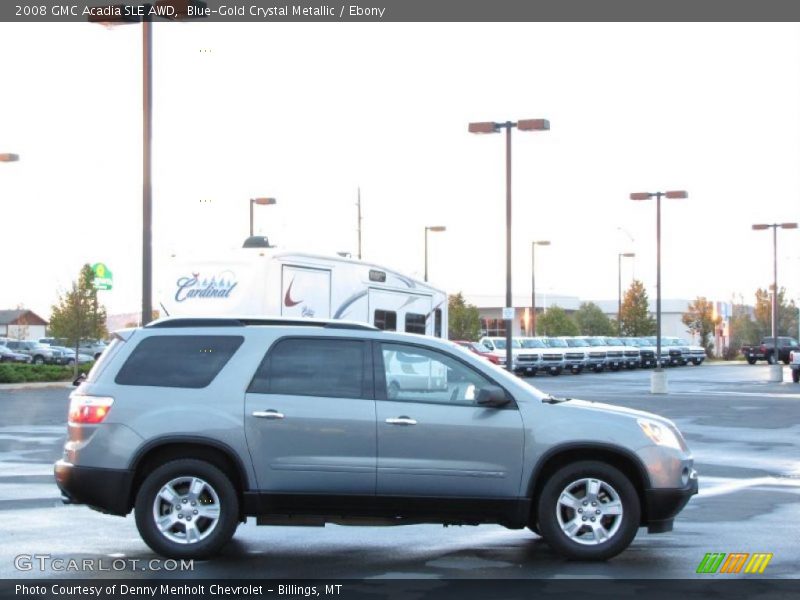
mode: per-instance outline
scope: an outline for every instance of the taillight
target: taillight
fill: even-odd
[[[110,410],[114,400],[110,397],[93,396],[73,394],[70,397],[69,413],[68,420],[70,424],[94,424],[101,423],[105,418]]]

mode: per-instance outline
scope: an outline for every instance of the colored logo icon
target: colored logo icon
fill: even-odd
[[[706,553],[697,568],[696,573],[705,574],[737,574],[741,572],[748,574],[762,574],[773,557],[773,553]]]

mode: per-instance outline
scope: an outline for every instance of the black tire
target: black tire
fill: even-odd
[[[790,363],[790,361],[788,357],[783,359],[782,358],[782,362],[785,364],[783,365],[789,365]]]
[[[38,355],[33,357],[32,364],[39,365],[44,364],[45,362],[44,357],[40,355]]]
[[[800,369],[792,369],[792,381],[795,383],[800,383]]]
[[[571,372],[576,375],[581,373],[583,371],[583,367],[579,366],[575,366],[571,368]]]
[[[748,357],[747,360],[748,364],[752,365],[756,364],[757,360],[756,358],[752,358]]]
[[[774,353],[770,353],[769,355],[768,353],[767,360],[768,364],[773,365],[777,364],[777,361]]]
[[[75,360],[70,358],[68,358],[65,364],[68,366],[72,366],[74,364]]]
[[[605,463],[597,461],[581,461],[564,466],[548,479],[541,492],[536,510],[538,523],[541,534],[552,548],[558,553],[568,559],[575,560],[606,560],[615,556],[627,548],[635,537],[640,524],[641,510],[639,497],[631,481],[617,469]],[[601,517],[604,523],[609,523],[613,532],[607,540],[591,545],[583,544],[573,540],[563,531],[559,521],[559,515],[569,520],[570,515],[564,516],[564,511],[570,511],[558,504],[562,494],[571,484],[585,478],[599,480],[610,486],[617,494],[622,507],[622,514],[616,517],[612,516]],[[587,520],[587,525],[580,525],[578,532],[585,530],[586,526],[591,526]],[[597,498],[601,508],[604,502],[602,498]],[[577,518],[578,513],[573,511],[572,516]],[[591,505],[586,510],[596,510]],[[607,492],[604,497],[609,498]],[[616,519],[620,520],[618,526]]]
[[[135,508],[135,518],[138,531],[145,542],[154,552],[166,557],[176,559],[203,559],[211,557],[218,553],[223,546],[230,541],[238,525],[239,517],[239,503],[237,493],[228,477],[216,467],[204,461],[192,459],[179,459],[167,463],[157,468],[145,478],[136,495]],[[218,499],[219,515],[215,526],[203,539],[189,543],[182,543],[171,540],[159,530],[155,522],[154,505],[162,488],[172,480],[185,477],[203,479],[216,494]],[[204,521],[197,516],[197,525]],[[183,527],[180,521],[176,526]]]
[[[557,368],[555,369],[551,369],[549,370],[549,374],[552,376],[557,376],[561,374],[562,373],[562,369],[561,368]]]
[[[596,366],[592,369],[596,373],[601,373],[606,369],[602,366]]]

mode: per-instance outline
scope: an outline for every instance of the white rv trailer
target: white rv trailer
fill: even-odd
[[[292,252],[270,247],[246,247],[233,250],[228,254],[205,259],[178,256],[171,258],[159,290],[160,308],[170,316],[248,315],[341,319],[368,323],[385,330],[415,333],[447,338],[447,296],[445,292],[384,267],[349,258]]]

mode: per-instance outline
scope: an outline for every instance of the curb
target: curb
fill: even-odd
[[[72,388],[72,381],[56,381],[54,382],[34,382],[20,383],[0,384],[0,391],[24,390],[54,388]]]

